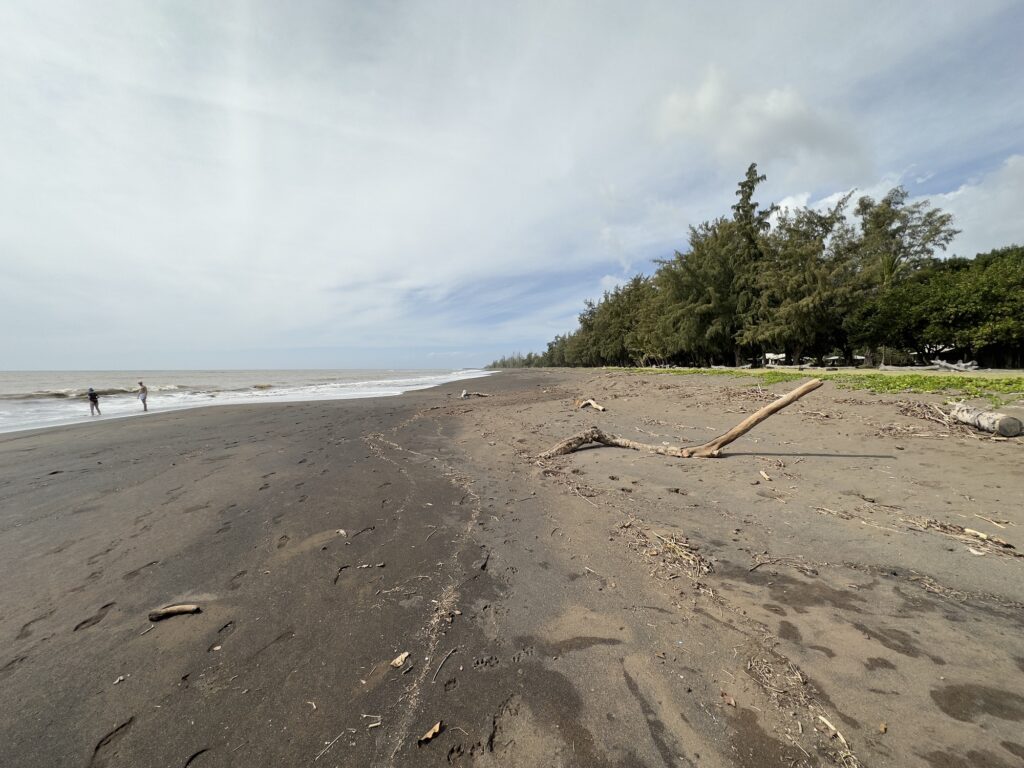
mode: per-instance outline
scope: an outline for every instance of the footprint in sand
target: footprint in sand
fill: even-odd
[[[228,589],[233,590],[239,589],[241,585],[240,582],[247,574],[247,570],[241,570],[233,576],[230,580],[228,585]]]
[[[293,629],[289,628],[284,631],[258,649],[251,655],[250,660],[255,659],[272,647],[280,643],[285,642],[295,637],[295,633]]]
[[[512,664],[517,664],[534,655],[535,649],[531,646],[527,646],[516,653],[511,657]]]
[[[107,768],[117,754],[116,749],[117,745],[124,737],[134,722],[134,716],[130,718],[105,735],[97,744],[87,768]]]
[[[90,583],[99,579],[103,574],[103,570],[98,570],[90,573],[86,578],[85,582],[69,590],[70,593],[75,593],[83,591]]]
[[[158,561],[150,561],[144,565],[124,573],[122,577],[125,580],[130,580],[135,578],[140,575],[143,571],[156,565],[160,562]]]
[[[208,647],[208,652],[219,651],[226,637],[233,633],[235,629],[235,625],[233,621],[229,621],[218,630],[218,638]]]
[[[127,537],[130,539],[134,539],[137,538],[152,529],[152,525],[147,523],[147,524],[141,526],[137,531]]]
[[[109,544],[105,550],[96,553],[90,556],[86,561],[87,564],[91,566],[114,550],[120,542],[120,539],[115,539],[109,543]]]
[[[112,602],[103,605],[95,614],[80,622],[73,629],[74,632],[91,627],[99,623],[116,603]]]
[[[280,537],[277,542],[276,547],[277,549],[281,549],[287,545],[291,538],[286,534]]]
[[[51,610],[34,618],[25,623],[21,628],[15,639],[20,640],[27,639],[32,633],[31,626],[34,624],[47,618],[55,613],[55,610]]]
[[[20,655],[9,661],[2,666],[0,666],[0,679],[1,679],[14,671],[16,667],[29,658],[25,655]]]

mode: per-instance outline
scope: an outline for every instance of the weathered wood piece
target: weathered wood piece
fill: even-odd
[[[1014,437],[1020,435],[1024,432],[1024,426],[1020,420],[1012,416],[997,412],[984,410],[970,406],[964,403],[957,403],[951,410],[950,415],[958,421],[969,425],[979,430],[996,434],[1006,437]]]
[[[486,393],[476,392],[470,392],[464,389],[460,395],[460,399],[464,399],[472,397],[490,397],[491,395]]]
[[[932,364],[944,370],[959,372],[967,372],[977,370],[978,366],[977,362],[973,361],[965,363],[959,363],[953,364],[937,359],[931,360]]]
[[[899,366],[895,365],[888,365],[883,363],[879,365],[878,369],[881,371],[900,372],[910,372],[933,371],[941,370],[938,365]]]
[[[575,409],[582,409],[589,406],[598,411],[602,411],[606,410],[605,406],[600,405],[594,399],[578,399],[574,401]]]
[[[758,424],[824,384],[820,379],[813,379],[764,407],[724,434],[703,445],[687,447],[652,445],[631,440],[604,432],[596,426],[561,441],[548,450],[540,454],[538,458],[545,459],[574,452],[591,443],[642,451],[680,458],[712,458],[720,456],[721,449],[748,432]]]
[[[173,616],[191,614],[201,613],[201,606],[194,604],[175,604],[150,612],[148,616],[150,621],[155,622],[169,618]]]

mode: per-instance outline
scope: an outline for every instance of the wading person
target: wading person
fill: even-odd
[[[101,415],[99,404],[99,396],[92,387],[90,387],[87,394],[90,406],[90,415]]]
[[[142,381],[138,381],[140,389],[138,394],[138,398],[141,402],[143,406],[144,411],[148,411],[147,401],[148,395],[148,389]]]

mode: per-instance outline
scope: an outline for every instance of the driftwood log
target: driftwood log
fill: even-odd
[[[650,445],[603,432],[596,426],[562,441],[538,456],[543,460],[571,453],[591,443],[643,451],[680,458],[715,458],[720,456],[721,449],[748,432],[764,420],[821,386],[823,382],[818,379],[813,379],[764,407],[724,434],[703,445],[687,447]]]
[[[194,604],[176,604],[155,610],[149,613],[148,617],[151,622],[161,621],[174,616],[201,613],[201,606]]]
[[[878,366],[878,370],[882,371],[901,372],[940,371],[940,366],[934,364],[930,365],[906,366],[888,365],[883,363]]]
[[[961,362],[953,364],[937,359],[933,359],[931,363],[941,369],[956,372],[967,372],[974,371],[978,369],[977,361]]]
[[[951,409],[950,416],[958,421],[969,425],[977,429],[1006,437],[1014,437],[1024,433],[1024,426],[1020,420],[1015,417],[1006,414],[975,408],[964,403],[958,403]]]

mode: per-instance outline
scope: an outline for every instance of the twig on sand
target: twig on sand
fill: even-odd
[[[334,745],[341,737],[344,733],[344,731],[338,734],[334,739],[325,746],[323,750],[315,756],[313,761],[315,762],[334,746]]]
[[[580,491],[579,487],[572,483],[568,483],[569,487],[571,488],[572,492],[584,501],[592,506],[596,508],[598,506],[593,502]]]
[[[794,746],[798,749],[808,758],[810,758],[810,754],[790,735],[786,734],[787,737]]]
[[[845,738],[831,722],[822,715],[818,715],[818,720],[827,726],[833,732],[832,735],[837,738],[843,745],[843,746],[848,748],[848,744]]]
[[[436,681],[437,676],[445,663],[448,659],[458,648],[458,646],[450,650],[441,661],[436,670],[432,678],[432,683]]]

